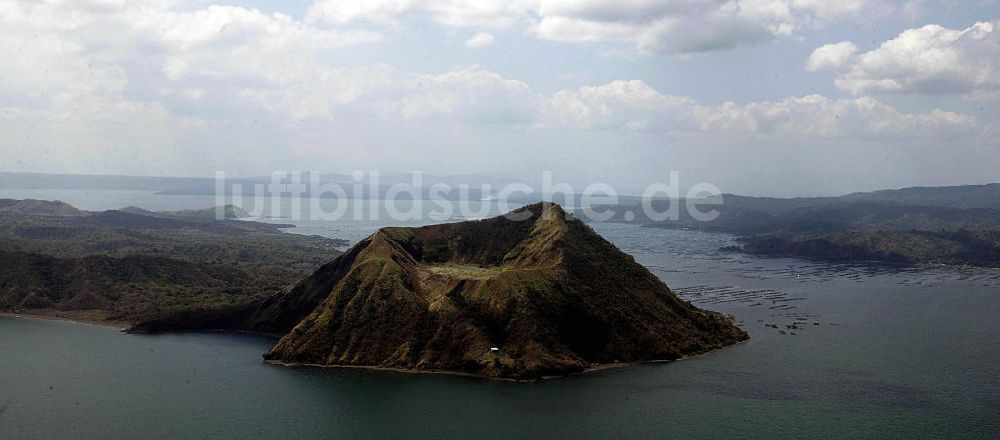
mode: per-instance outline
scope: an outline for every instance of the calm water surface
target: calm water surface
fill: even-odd
[[[718,251],[732,240],[727,235],[645,229],[627,225],[594,225],[597,230],[666,281],[677,293],[701,306],[735,315],[752,338],[748,343],[679,362],[625,368],[531,384],[506,383],[438,376],[268,366],[259,359],[273,341],[264,338],[223,334],[126,335],[111,329],[61,322],[0,317],[0,438],[203,438],[484,437],[871,438],[998,438],[1000,427],[1000,272],[980,269],[901,269],[826,264],[790,259],[765,259]],[[107,209],[131,204],[150,209],[174,209],[212,206],[211,198],[114,191],[98,202],[89,195],[76,200],[63,191],[58,198],[88,209]],[[299,222],[301,231],[356,240],[378,225]]]

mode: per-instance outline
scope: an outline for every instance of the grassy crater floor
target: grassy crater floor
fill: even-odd
[[[426,265],[425,267],[430,273],[451,278],[462,279],[483,280],[492,278],[512,268],[505,266],[481,266],[477,264],[448,262],[450,263],[443,263]]]

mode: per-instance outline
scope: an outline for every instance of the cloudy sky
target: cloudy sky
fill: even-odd
[[[1000,181],[1000,1],[871,0],[372,0],[366,1],[0,0],[0,171],[205,176],[222,169],[231,175],[264,175],[276,169],[345,172],[361,169],[391,173],[417,170],[434,174],[494,174],[537,181],[543,169],[574,185],[607,181],[626,192],[680,171],[683,185],[707,181],[733,193],[778,195],[832,194],[881,188]]]

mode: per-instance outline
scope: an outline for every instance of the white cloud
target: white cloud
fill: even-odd
[[[706,107],[689,98],[661,94],[643,81],[618,81],[542,95],[525,83],[473,65],[435,74],[414,74],[383,65],[346,68],[329,66],[320,55],[334,48],[378,41],[378,34],[322,28],[284,15],[231,6],[171,9],[168,2],[122,2],[114,4],[87,2],[0,2],[0,24],[6,31],[0,43],[0,104],[14,113],[52,119],[91,118],[130,120],[143,113],[156,120],[174,116],[192,121],[231,117],[271,118],[275,120],[332,119],[344,114],[406,119],[440,118],[475,123],[597,130],[621,129],[660,132],[733,128],[768,134],[768,127],[783,127],[782,133],[798,132],[830,136],[893,131],[893,127],[914,128],[917,121],[931,127],[970,123],[953,113],[901,114],[873,99],[833,100],[818,97],[790,98],[782,101]],[[751,15],[755,20],[791,21],[803,10],[816,20],[862,12],[869,2],[845,2],[836,7],[805,1],[768,1],[718,2],[703,0],[668,2],[629,0],[620,8],[602,0],[583,3],[547,1],[537,5],[542,26],[566,19],[568,28],[554,33],[571,40],[593,38],[633,39],[650,50],[659,50],[662,34],[685,28],[673,18],[686,15],[702,17]],[[921,54],[986,85],[995,80],[996,57],[980,60],[963,59],[976,51],[969,49],[949,58],[957,41],[979,46],[992,37],[992,24],[982,23],[963,31],[949,31],[931,26],[907,32],[877,50],[851,58],[855,48],[848,42],[821,47],[811,56],[810,67],[832,67],[854,63],[846,78],[859,82],[858,72],[875,72],[873,65],[892,66],[898,71],[911,72],[911,60]],[[424,11],[442,22],[474,25],[485,16],[515,17],[533,13],[529,3],[483,2],[475,5],[451,1],[413,2],[400,0],[365,4],[317,2],[313,10],[325,10],[341,21],[368,19],[393,20],[408,11]],[[662,50],[707,50],[717,33],[701,35],[694,28]],[[493,37],[480,32],[469,40],[469,46],[481,47]],[[969,66],[978,67],[978,76],[966,73]]]
[[[848,62],[857,50],[857,46],[851,42],[841,42],[839,43],[827,44],[818,48],[812,52],[807,63],[807,69],[811,71],[840,68]]]
[[[802,97],[792,97],[779,101],[754,102],[743,106],[729,103],[716,107],[697,109],[704,130],[733,130],[750,132],[767,136],[795,136],[831,138],[916,138],[935,136],[967,130],[975,126],[975,119],[966,115],[937,110],[925,113],[903,113],[871,97],[861,97],[853,99],[830,99],[816,94]]]
[[[489,33],[483,32],[479,32],[470,38],[465,42],[465,46],[469,48],[482,48],[487,47],[493,44],[495,39],[493,35]]]
[[[897,6],[895,1],[887,0],[839,0],[835,1],[825,0],[739,0],[736,4],[742,16],[767,24],[776,35],[786,35],[798,29],[813,26],[818,26],[838,20],[849,19],[867,19],[888,14],[896,10]]]
[[[925,113],[903,113],[871,97],[861,97],[854,99],[832,99],[815,95],[787,98],[780,101],[763,101],[740,105],[730,102],[717,106],[704,106],[689,98],[663,95],[642,81],[632,80],[557,92],[547,100],[544,119],[549,126],[579,129],[630,130],[665,132],[745,133],[770,138],[796,138],[811,137],[834,138],[891,138],[900,139],[933,136],[961,131],[975,130],[976,120],[966,115],[937,110]]]
[[[621,80],[598,86],[587,86],[574,90],[562,90],[547,98],[544,119],[549,126],[579,129],[587,129],[660,130],[664,131],[697,129],[690,110],[695,107],[695,102],[688,98],[662,95],[643,81],[637,80],[624,81]]]
[[[979,22],[965,29],[955,30],[932,24],[902,32],[896,37],[883,43],[876,49],[851,57],[842,62],[823,66],[829,68],[841,68],[844,73],[835,81],[838,87],[856,94],[873,93],[942,94],[959,94],[971,97],[994,96],[1000,89],[1000,32],[996,31],[997,22]]]
[[[279,107],[293,117],[327,116],[330,104],[350,101],[365,89],[361,82],[370,81],[370,76],[326,67],[316,55],[317,51],[378,41],[379,36],[368,32],[341,31],[313,27],[280,14],[269,15],[253,9],[213,5],[202,9],[171,10],[169,2],[51,2],[0,2],[0,26],[5,30],[0,45],[0,89],[14,91],[20,101],[70,117],[90,116],[102,109],[113,112],[140,106],[166,106],[181,110],[193,101],[201,101],[210,111],[239,110],[242,104],[258,102],[266,95],[268,108]],[[128,110],[121,113],[125,119],[137,117]]]
[[[682,54],[728,49],[747,44],[753,44],[770,39],[774,36],[766,27],[754,22],[726,14],[713,14],[702,17],[694,18],[677,18],[671,17],[647,23],[607,22],[595,21],[562,16],[549,16],[542,18],[535,29],[536,34],[543,39],[564,42],[586,42],[619,41],[632,43],[638,51],[645,53]]]
[[[390,105],[395,113],[406,119],[437,117],[470,121],[481,123],[512,125],[531,123],[537,104],[538,97],[525,82],[505,78],[500,75],[477,66],[469,66],[441,74],[431,75],[417,75],[406,78],[402,95],[394,98]]]
[[[465,166],[457,158],[469,145],[483,152],[510,151],[508,162],[514,163],[530,152],[539,163],[559,157],[547,148],[572,151],[579,142],[596,163],[609,158],[633,165],[646,157],[604,154],[611,147],[627,153],[630,140],[658,140],[680,133],[704,140],[701,144],[737,148],[744,139],[764,150],[771,145],[810,145],[820,137],[838,145],[857,146],[856,138],[910,142],[962,133],[982,133],[991,121],[939,110],[904,114],[873,98],[838,99],[810,96],[738,104],[704,105],[691,98],[666,94],[637,79],[586,85],[589,75],[566,79],[574,88],[542,93],[513,74],[471,65],[416,73],[405,66],[338,64],[344,47],[378,42],[378,34],[239,7],[209,6],[190,1],[175,9],[165,2],[105,2],[0,2],[0,134],[1,160],[25,160],[24,169],[44,169],[51,163],[65,163],[61,171],[142,172],[151,163],[164,173],[199,173],[239,161],[256,172],[271,162],[295,167],[324,160],[338,164],[366,160],[375,167],[394,162],[407,168],[451,160],[449,167]],[[707,50],[778,35],[856,10],[792,9],[793,3],[776,1],[774,9],[727,9],[719,5],[740,3],[691,0],[671,2],[627,1],[622,9],[597,0],[585,4],[545,3],[546,8],[503,9],[498,2],[447,12],[449,2],[401,3],[365,20],[395,22],[419,15],[450,25],[476,28],[493,13],[506,18],[506,26],[523,25],[532,32],[542,32],[542,25],[565,26],[546,37],[575,41],[619,41],[647,52],[675,53]],[[983,69],[975,90],[989,90],[995,57],[969,61],[961,57],[955,62]],[[817,61],[818,66],[843,68],[846,77],[865,55],[849,54]],[[988,49],[963,49],[962,56],[989,55]],[[361,12],[350,12],[342,21],[363,21]],[[964,34],[975,47],[978,31]],[[442,158],[439,145],[455,153]],[[288,158],[299,150],[298,163]],[[985,143],[972,141],[968,150]]]
[[[307,10],[306,21],[311,22],[320,21],[337,24],[344,24],[359,20],[363,20],[381,23],[390,23],[407,13],[419,4],[413,0],[374,0],[372,1],[317,1]]]
[[[700,0],[662,1],[632,0],[622,5],[618,1],[598,0],[580,3],[562,0],[542,2],[542,19],[537,27],[540,37],[561,41],[582,41],[621,40],[633,42],[638,50],[649,53],[692,53],[734,48],[742,45],[753,44],[779,36],[788,36],[802,29],[816,27],[838,20],[863,18],[882,15],[891,10],[893,3],[883,0],[853,0],[836,2],[812,0],[736,0],[722,1]]]
[[[727,49],[742,45],[753,44],[779,36],[788,36],[802,29],[818,27],[834,21],[848,19],[861,20],[884,15],[896,9],[896,2],[889,0],[849,0],[832,2],[823,0],[592,0],[582,1],[560,0],[378,0],[363,2],[350,2],[339,0],[319,0],[307,12],[307,22],[324,22],[339,25],[358,22],[396,24],[408,19],[427,19],[443,25],[464,28],[473,27],[495,29],[521,25],[542,39],[564,42],[594,42],[609,41],[627,43],[642,53],[682,54]]]
[[[317,0],[307,11],[306,18],[307,22],[323,22],[335,24],[345,24],[357,22],[368,22],[384,24],[394,24],[408,18],[428,18],[440,24],[457,27],[501,28],[510,26],[524,19],[535,3],[531,1],[505,0],[478,0],[472,1],[450,0],[369,0],[365,1]]]

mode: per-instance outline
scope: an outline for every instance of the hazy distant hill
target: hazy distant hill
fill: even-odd
[[[862,201],[909,205],[936,206],[967,209],[972,208],[1000,209],[1000,182],[982,185],[949,186],[939,187],[915,187],[893,190],[886,190],[864,193],[852,193],[841,198],[847,201]]]
[[[718,210],[720,214],[716,220],[706,222],[696,221],[681,208],[682,217],[675,221],[653,221],[639,217],[637,221],[645,226],[669,228],[687,228],[740,234],[746,243],[742,250],[754,253],[828,259],[842,261],[880,261],[898,263],[934,263],[1000,266],[1000,233],[1000,184],[946,187],[920,187],[852,194],[840,197],[793,198],[788,199],[723,195],[721,205],[704,207]],[[621,221],[625,211],[640,212],[636,205],[614,206],[617,221]],[[657,210],[665,210],[665,202],[653,202]]]
[[[184,186],[201,185],[212,185],[214,180],[209,178],[161,177],[137,176],[91,175],[27,173],[20,173],[0,172],[0,188],[9,189],[75,189],[98,190],[132,190],[165,191]]]
[[[0,199],[0,211],[3,211],[28,215],[63,216],[69,217],[86,215],[86,213],[66,203],[59,201]]]
[[[35,189],[142,190],[169,195],[187,195],[216,196],[218,191],[216,180],[212,177],[165,177],[119,176],[19,173],[0,172],[0,189]],[[477,201],[493,196],[504,185],[523,182],[510,177],[469,174],[442,176],[427,174],[422,176],[422,180],[416,191],[420,197],[430,198],[429,188],[436,184],[447,184],[454,190],[442,195],[447,200],[457,200],[461,197],[460,186],[465,185],[469,189],[464,193],[467,199]],[[413,174],[394,174],[378,175],[378,187],[371,185],[371,174],[364,174],[362,182],[356,181],[350,174],[316,173],[319,184],[337,184],[350,196],[357,184],[365,197],[375,194],[385,196],[391,186],[396,184],[413,185]],[[271,181],[271,176],[252,176],[248,177],[226,176],[223,188],[226,195],[234,195],[233,186],[237,184],[241,195],[248,196],[258,195],[256,189],[261,187],[267,196],[267,186]],[[511,202],[537,201],[538,197],[527,197],[516,193]],[[302,172],[298,176],[305,185],[311,182],[312,172]],[[333,193],[313,194],[307,191],[301,197],[334,197]],[[493,189],[488,193],[483,191],[483,184]],[[286,175],[282,177],[287,184],[291,176]],[[286,193],[277,196],[286,197],[291,196]]]
[[[91,318],[133,321],[152,318],[184,308],[248,303],[284,287],[339,254],[335,247],[345,242],[318,237],[283,233],[280,228],[289,226],[233,220],[214,221],[214,209],[206,210],[155,213],[141,210],[90,212],[78,210],[65,203],[33,200],[0,200],[0,310],[38,311],[50,314],[86,311]],[[222,210],[231,218],[240,214],[237,208],[227,207]]]

